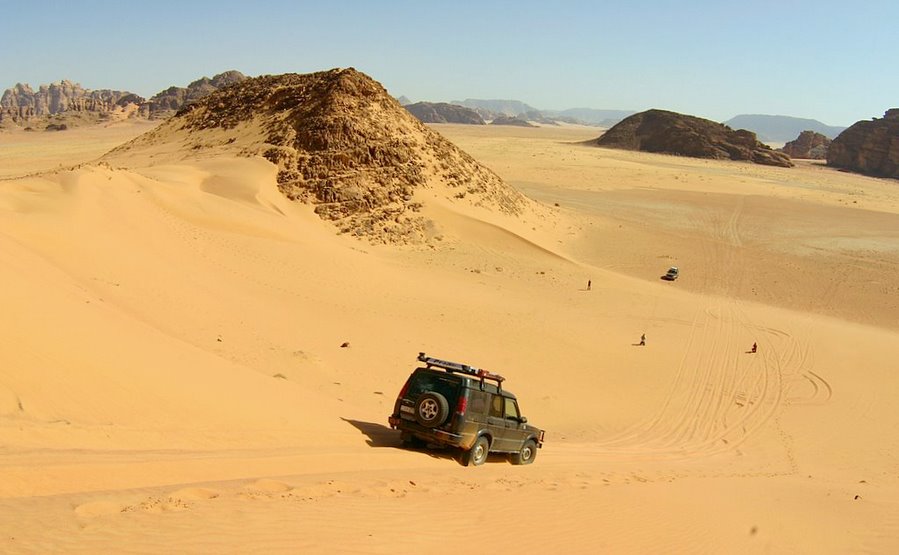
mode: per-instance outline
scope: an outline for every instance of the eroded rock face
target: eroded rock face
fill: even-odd
[[[129,102],[140,104],[145,100],[134,93],[104,89],[100,90],[85,89],[79,84],[64,80],[47,85],[41,85],[36,92],[27,84],[20,83],[5,91],[0,100],[0,121],[9,120],[19,123],[27,122],[32,118],[54,115],[65,112],[86,112],[107,113],[116,107]]]
[[[443,189],[449,197],[508,214],[521,214],[528,200],[435,131],[429,129],[392,98],[380,84],[351,67],[304,75],[290,74],[247,79],[209,95],[189,105],[154,130],[113,151],[110,155],[161,141],[181,141],[187,150],[198,152],[208,148],[229,149],[246,156],[261,155],[278,166],[278,188],[290,199],[312,204],[320,217],[332,221],[341,231],[365,237],[374,242],[420,242],[426,239],[425,222],[417,213],[420,204],[413,195],[422,188]],[[248,138],[248,128],[263,135]]]
[[[832,141],[823,134],[808,130],[801,132],[796,139],[785,144],[782,151],[787,154],[792,158],[801,159],[825,159],[827,154],[828,149]]]
[[[144,109],[147,117],[156,118],[168,117],[190,103],[200,99],[220,89],[247,79],[245,75],[235,69],[216,75],[212,78],[203,77],[191,83],[186,87],[179,87],[173,86],[154,95],[146,104]]]
[[[883,118],[857,122],[841,133],[830,145],[827,155],[827,165],[873,176],[899,178],[899,108],[894,108],[886,111]]]
[[[414,104],[405,104],[404,107],[414,116],[423,123],[462,123],[474,125],[484,125],[484,119],[478,113],[471,109],[444,102],[417,102]]]
[[[650,110],[627,117],[604,133],[596,142],[598,146],[678,155],[701,158],[743,160],[761,164],[792,168],[793,163],[786,154],[775,151],[758,141],[755,134],[746,130],[734,130],[722,124],[701,118],[662,110]]]

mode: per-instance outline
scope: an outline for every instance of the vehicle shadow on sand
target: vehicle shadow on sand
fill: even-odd
[[[357,429],[367,437],[366,443],[371,447],[378,448],[388,447],[399,448],[403,447],[400,434],[399,432],[381,424],[350,419],[341,417],[341,420],[351,425]]]
[[[381,424],[350,419],[341,417],[343,421],[353,426],[367,437],[366,444],[373,448],[392,448],[406,451],[422,453],[433,458],[448,460],[453,460],[464,467],[460,450],[433,445],[418,444],[413,446],[407,446],[402,443],[400,432]],[[488,459],[488,462],[503,458],[492,454]]]

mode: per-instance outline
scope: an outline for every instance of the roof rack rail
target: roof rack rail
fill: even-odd
[[[451,373],[456,372],[467,374],[478,378],[482,381],[486,379],[495,381],[500,385],[505,379],[503,376],[480,369],[464,364],[444,360],[426,356],[425,352],[420,352],[417,359],[426,364],[428,368],[433,367],[441,368]]]

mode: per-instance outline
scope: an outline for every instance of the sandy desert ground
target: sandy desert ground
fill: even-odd
[[[839,172],[805,160],[789,169],[599,149],[581,144],[599,133],[583,127],[504,128],[438,125],[439,131],[547,209],[520,222],[468,209],[427,190],[419,193],[441,239],[428,248],[373,246],[345,236],[277,191],[274,166],[263,160],[211,155],[195,160],[97,158],[150,126],[126,124],[56,133],[0,133],[0,553],[458,553],[899,553],[899,372],[899,183]],[[419,351],[504,373],[530,421],[546,429],[546,443],[531,466],[514,466],[498,456],[479,468],[462,467],[450,452],[403,449],[385,421]],[[681,267],[681,279],[672,283],[658,279],[671,264]]]

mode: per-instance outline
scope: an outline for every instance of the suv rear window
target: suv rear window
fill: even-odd
[[[407,393],[408,398],[415,398],[422,393],[429,391],[437,392],[444,396],[447,400],[455,400],[461,381],[457,378],[452,378],[444,374],[438,374],[427,372],[419,372],[414,377]]]

